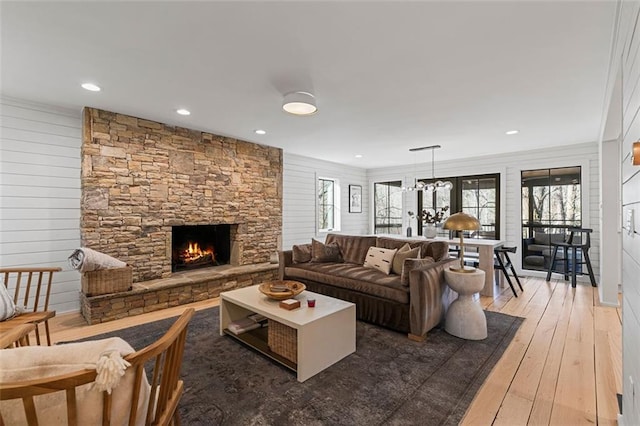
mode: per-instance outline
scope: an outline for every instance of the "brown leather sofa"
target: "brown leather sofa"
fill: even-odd
[[[280,279],[301,281],[306,284],[308,290],[355,303],[358,319],[408,334],[413,340],[423,340],[427,332],[442,322],[449,302],[448,288],[444,279],[444,269],[455,260],[449,257],[447,242],[371,236],[357,236],[337,234],[329,234],[324,243],[328,245],[338,245],[342,261],[318,262],[310,261],[294,262],[293,250],[280,251],[279,256],[279,265]],[[403,274],[386,274],[375,269],[362,266],[370,246],[392,249],[399,249],[407,243],[411,244],[411,248],[420,247],[421,259],[405,259],[402,268]],[[297,249],[311,250],[311,244],[293,247]]]

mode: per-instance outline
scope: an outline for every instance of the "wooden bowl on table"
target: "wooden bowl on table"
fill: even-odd
[[[303,283],[290,280],[279,280],[277,281],[271,281],[263,283],[259,285],[259,290],[268,297],[275,300],[283,300],[294,297],[304,291],[306,287]],[[286,291],[279,291],[279,287],[286,288]]]

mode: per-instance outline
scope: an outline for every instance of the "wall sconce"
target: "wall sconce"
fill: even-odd
[[[632,143],[632,153],[631,151],[632,157],[631,155],[633,165],[640,165],[640,141],[639,141]]]

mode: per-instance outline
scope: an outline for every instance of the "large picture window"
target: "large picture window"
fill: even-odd
[[[392,181],[390,182],[378,182],[374,183],[374,234],[400,234],[402,230],[402,181]]]
[[[534,270],[548,270],[553,242],[560,242],[564,240],[568,228],[582,226],[582,209],[581,166],[531,170],[521,171],[522,223],[523,253],[523,268]]]
[[[437,211],[449,205],[448,215],[460,211],[470,214],[479,219],[482,228],[478,232],[465,233],[465,237],[491,239],[499,239],[500,197],[500,174],[489,174],[487,175],[480,175],[453,177],[442,179],[452,182],[453,186],[451,192],[443,191],[430,192],[424,191],[418,192],[418,210],[431,209]],[[441,228],[441,224],[437,226],[439,236],[449,237],[449,232]],[[418,226],[418,232],[421,236],[424,225],[419,219]],[[434,181],[427,179],[421,179],[422,182],[429,183]]]

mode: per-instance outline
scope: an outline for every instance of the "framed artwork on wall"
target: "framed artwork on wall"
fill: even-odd
[[[349,185],[349,213],[362,213],[362,186],[358,185]]]

